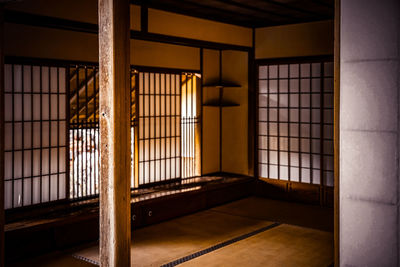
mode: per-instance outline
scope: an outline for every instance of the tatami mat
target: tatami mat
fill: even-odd
[[[158,224],[135,230],[133,236],[131,254],[132,266],[139,267],[168,265],[172,266],[178,263],[182,266],[284,266],[309,267],[316,266],[327,267],[333,262],[333,235],[331,231],[333,219],[331,210],[319,207],[251,197],[237,201],[211,209]],[[70,255],[63,254],[25,261],[26,266],[94,266],[87,262],[72,258]],[[98,244],[94,244],[86,248],[74,250],[73,256],[98,264],[99,258]]]
[[[288,267],[328,267],[333,261],[333,237],[331,233],[297,226],[288,225],[284,224],[276,227],[230,245],[204,255],[182,264],[179,266],[205,266],[209,267],[216,266],[226,266],[279,267],[283,266]]]
[[[144,228],[138,230],[133,233],[132,247],[131,252],[132,266],[159,266],[165,264],[174,260],[207,248],[214,245],[272,224],[268,221],[250,219],[245,217],[207,211],[203,211],[198,213]],[[76,252],[76,255],[98,262],[99,258],[98,245]]]
[[[212,211],[222,212],[234,215],[238,215],[256,219],[274,221],[316,229],[320,230],[333,232],[333,212],[332,208],[322,207],[314,205],[308,205],[292,202],[288,202],[256,197],[250,197],[210,209]]]

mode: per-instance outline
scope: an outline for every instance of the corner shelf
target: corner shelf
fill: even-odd
[[[217,81],[219,82],[214,82],[202,85],[204,86],[202,87],[211,87],[222,88],[233,87],[231,88],[236,87],[241,87],[241,85],[239,84],[235,84],[237,83],[223,81],[221,82]]]
[[[213,87],[217,88],[220,92],[220,94],[219,99],[216,99],[210,100],[203,104],[203,106],[212,107],[236,107],[241,105],[239,104],[234,102],[223,100],[223,92],[224,88],[236,88],[241,87],[241,85],[233,82],[225,81],[218,81],[214,82],[211,82],[203,85],[203,87]]]
[[[228,101],[220,101],[222,102],[217,101],[213,100],[215,101],[209,101],[203,104],[203,106],[210,107],[235,107],[240,106],[240,104]]]
[[[219,172],[222,172],[222,146],[223,140],[222,136],[223,129],[222,125],[223,117],[223,108],[230,107],[239,107],[241,104],[224,99],[224,89],[234,88],[238,88],[243,87],[239,84],[228,80],[223,80],[222,76],[222,51],[220,48],[219,53],[219,77],[216,79],[211,79],[203,84],[202,82],[202,87],[209,87],[212,91],[211,87],[215,88],[214,91],[218,92],[218,96],[213,94],[215,98],[207,99],[203,104],[203,97],[201,100],[202,106],[207,107],[217,108],[218,112],[219,120]],[[237,109],[234,111],[238,111]]]

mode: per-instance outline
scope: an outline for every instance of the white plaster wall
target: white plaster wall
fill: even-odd
[[[400,0],[341,0],[341,38],[340,123],[340,266],[399,266],[399,156],[399,70]]]

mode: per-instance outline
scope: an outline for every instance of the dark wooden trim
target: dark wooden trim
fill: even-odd
[[[312,0],[312,2],[319,4],[321,6],[332,8],[334,8],[334,4],[332,4],[329,2],[321,0]]]
[[[200,125],[200,136],[201,134],[200,143],[200,175],[203,175],[203,117],[204,119],[203,112],[203,80],[204,57],[204,49],[202,48],[200,48],[200,72],[201,76],[200,81]]]
[[[98,34],[98,24],[87,23],[70,20],[51,17],[47,16],[37,15],[22,12],[6,10],[5,15],[5,22],[19,24],[42,27],[81,32],[94,34]],[[166,35],[154,33],[142,32],[143,31],[130,30],[130,38],[136,40],[141,40],[164,43],[201,48],[230,50],[249,51],[251,47],[223,43],[213,42],[195,39],[180,37]]]
[[[222,143],[223,139],[222,128],[223,128],[222,119],[222,108],[221,104],[223,95],[223,86],[222,88],[218,88],[219,92],[219,97],[218,101],[219,107],[218,105],[219,113],[219,172],[220,172],[224,171],[222,169],[223,151],[223,147]],[[222,60],[223,53],[222,55],[222,50],[219,50],[219,84],[222,84],[223,77],[221,76],[223,75],[222,70],[223,72],[222,66],[223,63]]]
[[[141,25],[140,25],[142,33],[143,32],[148,32],[148,8],[146,4],[142,4],[140,8],[141,8],[141,12],[140,16],[141,21]]]
[[[65,67],[65,82],[66,96],[67,102],[65,106],[66,112],[66,121],[65,134],[66,146],[65,150],[66,162],[66,172],[65,177],[66,175],[65,197],[66,199],[70,199],[70,183],[71,179],[70,174],[70,168],[71,168],[69,163],[70,155],[70,123],[70,101],[71,97],[70,86],[70,66]],[[78,97],[79,99],[79,94]]]
[[[252,50],[248,54],[248,165],[249,171],[252,171],[254,177],[258,177],[258,174],[256,162],[258,162],[257,152],[255,148],[257,147],[257,142],[256,138],[257,134],[256,117],[257,106],[256,101],[256,93],[257,73],[255,63],[255,27],[252,30]]]
[[[73,31],[96,34],[98,33],[98,25],[96,24],[82,22],[65,19],[58,18],[47,16],[33,14],[22,12],[10,10],[6,10],[4,16],[5,22],[8,23],[22,24],[25,25],[42,27]]]
[[[296,18],[290,15],[281,13],[281,14],[272,11],[264,8],[260,8],[256,7],[240,2],[238,2],[230,0],[215,0],[218,2],[222,3],[226,6],[232,6],[245,10],[251,11],[251,13],[247,12],[233,12],[233,14],[237,16],[238,15],[250,15],[255,16],[254,12],[258,13],[257,16],[258,18],[262,18],[266,21],[264,21],[265,24],[268,20],[271,24],[277,23],[275,21],[265,19],[269,16],[279,17],[283,17],[288,18],[292,20],[295,20]],[[216,6],[208,5],[203,5],[203,7],[205,7],[214,9],[215,7]],[[225,9],[221,10],[225,13],[228,9],[223,8]]]
[[[83,61],[65,60],[58,59],[40,58],[29,57],[11,56],[5,56],[4,59],[6,64],[19,64],[36,65],[34,64],[47,65],[57,67],[63,67],[80,65],[85,66],[98,66],[98,62]]]
[[[201,72],[201,70],[186,69],[174,68],[156,67],[149,66],[135,65],[131,65],[131,69],[132,68],[141,72],[158,72],[174,74],[191,73],[196,73],[200,74]]]
[[[223,43],[213,42],[201,40],[182,37],[171,36],[162,34],[152,33],[144,33],[139,31],[131,30],[131,39],[158,42],[171,44],[185,46],[202,48],[211,49],[232,50],[245,51],[250,51],[251,47],[236,45]]]
[[[340,266],[340,216],[340,197],[339,193],[340,189],[340,165],[339,161],[340,157],[340,21],[341,15],[340,11],[341,1],[339,0],[335,0],[335,10],[334,33],[334,262],[336,267]]]
[[[260,59],[256,59],[256,64],[257,66],[261,65],[272,64],[289,64],[294,62],[299,63],[312,63],[324,61],[333,61],[333,55],[320,55],[318,56],[312,56],[292,57],[276,58]]]
[[[85,61],[65,60],[58,59],[38,58],[29,57],[9,56],[5,56],[4,60],[6,64],[30,64],[34,65],[36,64],[54,66],[63,67],[80,65],[85,66],[98,66],[98,62]],[[201,70],[187,69],[174,68],[158,67],[138,65],[131,65],[130,67],[139,71],[148,72],[159,72],[175,74],[185,73],[201,73]]]
[[[306,10],[308,9],[298,8],[293,6],[289,4],[283,3],[285,2],[280,2],[273,0],[264,0],[269,4],[274,5],[278,7],[295,11],[299,13],[307,14],[315,16],[317,16],[313,19],[323,19],[323,15],[322,17],[320,14],[310,11]]]
[[[4,226],[5,222],[4,211],[4,158],[4,117],[5,113],[4,106],[4,44],[4,9],[3,4],[0,4],[0,266],[4,266]]]

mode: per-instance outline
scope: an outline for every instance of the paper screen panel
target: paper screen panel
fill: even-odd
[[[67,163],[64,156],[62,161],[60,153],[65,153],[66,144],[65,139],[66,134],[65,121],[66,116],[65,77],[66,68],[60,67],[52,67],[41,65],[5,64],[5,71],[5,144],[5,208],[9,209],[63,199],[65,198],[65,172]],[[64,96],[62,104],[58,97]]]
[[[327,62],[294,63],[288,64],[274,64],[259,66],[258,115],[258,148],[259,176],[268,178],[316,184],[333,185],[333,149],[332,145],[333,131],[333,63]]]

